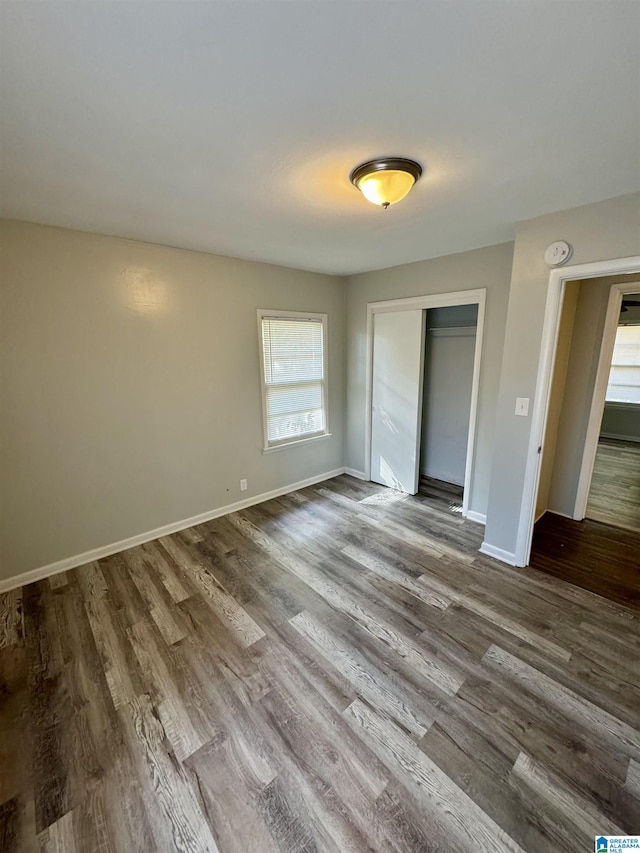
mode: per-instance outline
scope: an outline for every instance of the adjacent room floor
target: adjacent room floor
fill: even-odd
[[[576,851],[593,849],[593,836],[637,832],[640,825],[640,618],[637,612],[538,571],[513,569],[477,554],[483,528],[460,517],[456,504],[424,493],[414,498],[344,476],[11,592],[0,598],[0,844],[3,850],[229,851],[243,853],[279,851]]]
[[[530,566],[591,591],[612,601],[640,610],[640,532],[616,527],[587,519],[581,522],[565,518],[552,513],[547,513],[535,524]]]
[[[580,522],[547,512],[535,525],[531,558],[531,566],[577,585],[618,603],[640,609],[640,444],[605,439],[601,439],[598,446],[587,510],[587,518]]]
[[[588,519],[626,528],[640,532],[640,443],[603,439],[599,440],[586,514]]]

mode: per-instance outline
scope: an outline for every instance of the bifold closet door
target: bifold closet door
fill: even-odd
[[[411,494],[417,494],[419,479],[419,458],[424,361],[425,312],[421,309],[374,314],[371,455],[371,480]]]

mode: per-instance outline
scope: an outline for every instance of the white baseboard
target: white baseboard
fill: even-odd
[[[582,519],[575,519],[574,516],[549,508],[546,509],[537,514],[534,520],[534,524],[538,522],[543,516],[547,514],[551,514],[555,515],[572,520],[580,520]]]
[[[466,518],[470,520],[478,523],[486,526],[486,514],[477,512],[472,510],[467,510]]]
[[[516,565],[516,558],[515,553],[509,552],[505,550],[489,544],[490,543],[483,542],[479,549],[482,554],[492,557],[500,561],[508,564],[514,566]]]
[[[345,468],[339,468],[334,470],[267,492],[176,522],[55,562],[6,579],[0,579],[0,594],[16,588],[86,564],[162,537],[240,510],[329,479],[345,473]]]
[[[464,487],[464,478],[462,481],[454,475],[444,472],[445,473],[439,471],[435,472],[431,471],[432,472],[421,470],[419,473],[421,477],[460,487]]]
[[[360,480],[366,481],[366,476],[364,472],[352,468],[344,467],[344,473]]]
[[[551,514],[555,515],[571,520],[577,520],[579,519],[575,519],[572,515],[555,510],[549,508],[545,511]]]

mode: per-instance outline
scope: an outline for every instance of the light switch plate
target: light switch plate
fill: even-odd
[[[517,416],[521,416],[525,417],[528,416],[529,406],[529,398],[516,398],[515,413]]]

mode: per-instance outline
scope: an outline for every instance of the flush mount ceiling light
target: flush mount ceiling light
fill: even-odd
[[[397,158],[382,158],[369,161],[358,166],[351,172],[350,179],[353,185],[357,187],[369,201],[386,209],[390,205],[398,202],[405,197],[422,174],[422,168],[419,163],[409,159]]]

